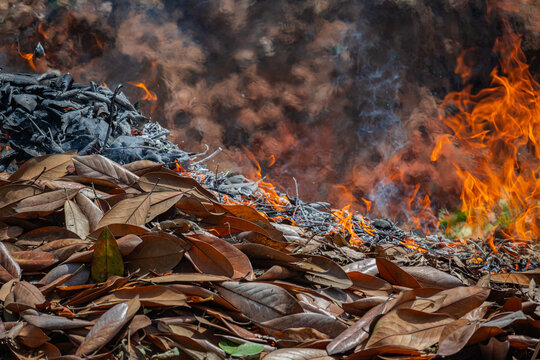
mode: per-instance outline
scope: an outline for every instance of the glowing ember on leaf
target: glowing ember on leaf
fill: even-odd
[[[148,90],[145,84],[141,82],[127,82],[130,84],[137,87],[142,89],[145,93],[145,95],[141,100],[153,101],[157,101],[158,99],[156,94],[152,91]]]
[[[491,236],[489,243],[493,250],[498,251],[493,242],[493,235],[497,229],[505,237],[516,239],[536,239],[540,233],[539,221],[540,217],[540,86],[531,74],[520,46],[520,38],[515,34],[509,33],[497,40],[493,50],[499,57],[499,66],[491,72],[491,87],[474,94],[470,85],[462,91],[449,94],[445,99],[440,117],[452,132],[441,138],[432,155],[432,159],[436,160],[438,151],[442,148],[449,150],[449,140],[471,155],[471,168],[465,168],[455,165],[458,173],[463,182],[461,191],[462,211],[466,216],[466,222],[476,236]]]
[[[405,238],[404,241],[400,241],[401,244],[410,249],[412,249],[421,253],[427,252],[427,250],[419,246],[413,239],[409,237],[410,238]]]

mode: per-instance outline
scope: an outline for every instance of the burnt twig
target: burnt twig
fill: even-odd
[[[110,137],[112,130],[113,121],[115,116],[116,109],[115,102],[116,97],[122,87],[122,84],[119,84],[115,89],[111,97],[110,102],[108,105],[109,114],[108,121],[108,127],[104,141],[100,153],[102,153],[107,147],[108,138]]]

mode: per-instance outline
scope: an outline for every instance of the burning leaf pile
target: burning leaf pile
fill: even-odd
[[[233,356],[272,359],[369,359],[383,354],[427,358],[457,354],[467,357],[490,356],[501,351],[519,358],[529,357],[538,343],[540,324],[536,310],[540,294],[537,288],[538,272],[487,275],[476,282],[457,258],[429,261],[447,273],[427,265],[428,258],[420,253],[380,247],[379,254],[341,266],[327,255],[325,241],[310,237],[301,228],[276,224],[252,207],[240,204],[224,204],[221,194],[211,192],[191,177],[182,176],[165,165],[142,160],[122,165],[98,154],[83,156],[65,153],[29,159],[15,173],[0,176],[0,281],[0,299],[4,309],[1,330],[3,353],[20,359],[39,358],[162,358],[223,359]],[[344,246],[343,258],[356,253],[359,259],[366,256]],[[398,266],[415,261],[422,256],[424,263],[419,266]]]

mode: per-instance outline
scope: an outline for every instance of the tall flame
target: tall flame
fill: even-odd
[[[498,229],[504,236],[516,239],[538,239],[540,228],[540,86],[530,73],[518,35],[512,33],[508,33],[496,41],[493,51],[499,55],[499,66],[491,72],[491,86],[476,93],[472,93],[472,86],[466,87],[463,91],[451,93],[445,98],[440,116],[452,132],[441,138],[432,155],[432,161],[437,160],[442,146],[448,150],[447,143],[453,143],[469,154],[472,167],[467,169],[455,165],[459,175],[463,182],[461,196],[462,210],[467,216],[467,223],[473,231],[473,235],[491,235]],[[469,76],[465,70],[464,76]]]

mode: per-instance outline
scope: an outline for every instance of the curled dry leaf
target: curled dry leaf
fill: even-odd
[[[199,240],[208,243],[226,257],[233,268],[234,272],[232,276],[233,279],[238,279],[253,280],[253,270],[250,261],[246,255],[235,247],[227,242],[207,233],[197,233],[192,235],[185,235],[185,238],[193,240]]]
[[[18,252],[12,252],[12,257],[19,265],[23,271],[27,271],[31,272],[43,270],[58,262],[58,260],[54,254],[48,252],[36,251],[20,251]]]
[[[18,184],[7,184],[0,187],[0,215],[9,215],[11,212],[11,207],[19,203],[21,200],[38,195],[42,193],[42,190],[35,186],[30,185]]]
[[[91,200],[86,196],[80,192],[76,195],[75,199],[81,211],[85,216],[88,220],[89,226],[91,231],[95,230],[103,216],[103,211]]]
[[[215,200],[215,197],[195,180],[191,178],[179,176],[178,174],[162,171],[156,172],[149,172],[140,177],[139,181],[139,185],[143,190],[148,192],[154,189],[154,191],[178,191],[195,197],[201,200]]]
[[[33,308],[46,302],[45,298],[42,294],[37,287],[25,281],[22,281],[15,283],[12,289],[14,297],[14,299],[17,303],[26,305]]]
[[[146,221],[150,207],[150,199],[149,195],[146,194],[140,195],[133,198],[129,198],[122,200],[116,204],[108,211],[104,215],[97,226],[99,228],[113,224],[120,224],[143,225],[147,222]]]
[[[458,287],[463,285],[462,281],[456,277],[444,272],[430,266],[415,266],[411,267],[403,267],[402,269],[412,276],[424,287],[445,288],[445,289],[450,288]]]
[[[400,268],[399,266],[384,258],[377,258],[376,261],[379,273],[380,276],[392,284],[412,288],[420,288],[421,286],[415,278]]]
[[[27,160],[18,170],[9,177],[9,181],[24,180],[30,180],[39,177],[39,179],[57,179],[67,174],[67,167],[72,164],[73,153],[66,153],[62,154],[56,154],[37,157]]]
[[[79,347],[76,352],[78,356],[90,354],[95,351],[106,345],[121,329],[125,325],[131,320],[138,310],[140,306],[140,302],[136,297],[127,302],[118,304],[114,306],[103,314],[88,333]]]
[[[89,221],[85,215],[79,207],[74,201],[70,200],[66,200],[64,204],[65,225],[68,230],[72,231],[78,235],[81,239],[85,239],[90,232],[90,225]]]
[[[454,320],[447,315],[427,313],[411,309],[397,309],[385,315],[376,323],[371,336],[366,347],[372,347],[388,345],[394,345],[410,347],[418,350],[422,350],[438,342],[443,331],[446,326]]]
[[[158,285],[150,285],[141,287],[131,288],[118,290],[95,301],[95,305],[113,304],[122,303],[134,298],[138,298],[142,306],[147,307],[172,307],[185,305],[187,299],[185,295],[166,286]]]
[[[332,360],[336,358],[328,355],[325,350],[305,348],[291,348],[289,349],[280,349],[272,352],[264,356],[262,360]]]
[[[19,213],[33,212],[46,213],[52,212],[62,207],[66,199],[71,199],[77,194],[78,190],[74,189],[62,189],[44,193],[26,198],[19,202],[15,210]]]
[[[275,285],[255,282],[243,283],[232,281],[226,281],[216,286],[221,296],[249,318],[259,322],[263,322],[284,316],[303,312],[303,310],[297,301],[285,290]]]
[[[116,163],[100,155],[88,155],[90,156],[74,157],[73,160],[77,174],[85,177],[104,180],[119,184],[123,186],[131,186],[139,181],[139,177]]]
[[[5,245],[0,241],[0,281],[5,282],[15,278],[20,278],[22,273],[21,269],[17,262],[16,262],[8,251]]]
[[[202,273],[226,276],[230,278],[234,275],[234,269],[227,257],[211,245],[203,241],[192,239],[186,239],[191,246],[186,253],[187,257],[196,269]]]
[[[21,313],[22,318],[27,322],[32,325],[42,329],[53,330],[63,330],[79,328],[85,327],[93,325],[93,322],[77,319],[71,319],[60,316],[45,314],[36,311],[31,309],[27,309]]]
[[[184,247],[180,245],[178,241],[174,241],[167,237],[156,235],[146,235],[141,239],[141,243],[125,258],[125,267],[128,272],[133,272],[140,270],[143,274],[152,271],[159,273],[164,273],[174,268],[179,263],[183,256],[184,251]]]
[[[291,328],[311,328],[327,335],[332,338],[336,337],[348,328],[346,325],[334,318],[325,315],[313,313],[298,313],[277,318],[261,323],[261,324],[265,329],[274,330],[285,330]]]

